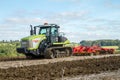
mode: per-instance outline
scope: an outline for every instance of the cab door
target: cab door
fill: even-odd
[[[54,27],[52,27],[51,30],[51,42],[54,43],[58,42],[58,28]]]

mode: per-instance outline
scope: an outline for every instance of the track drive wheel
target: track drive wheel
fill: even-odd
[[[60,56],[59,50],[55,50],[56,54],[55,53],[55,58],[59,58]]]
[[[70,51],[69,49],[64,50],[66,51],[66,56],[71,56]]]
[[[45,54],[45,58],[50,59],[56,58],[55,57],[55,53],[50,49],[46,49]]]

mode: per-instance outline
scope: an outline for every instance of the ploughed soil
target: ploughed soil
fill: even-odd
[[[1,67],[0,71],[0,80],[61,80],[61,78],[66,77],[68,77],[80,75],[92,74],[96,74],[106,71],[112,71],[120,69],[120,56],[111,56],[111,57],[91,59],[79,60],[67,61],[52,63],[36,65],[26,66],[14,68],[16,67],[14,67],[6,69],[2,69]]]
[[[3,61],[16,61],[19,60],[17,61],[22,60],[29,60],[24,56],[20,56],[16,57],[0,57],[0,62]]]
[[[111,71],[103,72],[99,74],[92,74],[86,75],[82,75],[71,77],[64,77],[60,79],[65,80],[120,80],[120,68],[119,70]]]

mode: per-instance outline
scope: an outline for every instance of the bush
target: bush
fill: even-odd
[[[0,56],[5,56],[12,57],[13,55],[13,57],[17,56],[21,56],[21,54],[18,54],[16,50],[17,47],[21,45],[20,44],[19,42],[11,42],[13,43],[8,42],[6,43],[0,43]]]

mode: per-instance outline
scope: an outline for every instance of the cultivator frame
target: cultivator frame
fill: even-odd
[[[103,48],[99,46],[77,46],[73,48],[73,55],[93,55],[106,54],[114,54],[115,50],[116,49],[104,48]]]

